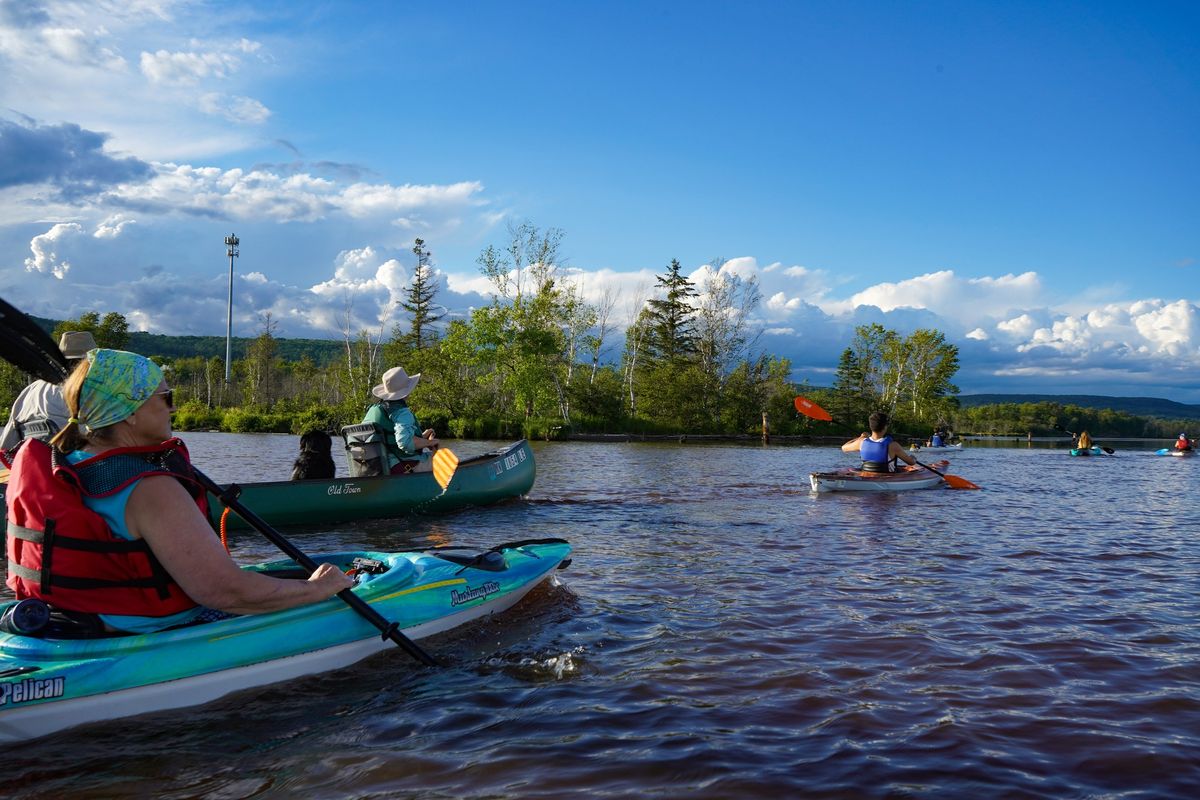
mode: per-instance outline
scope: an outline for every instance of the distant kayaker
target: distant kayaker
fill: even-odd
[[[1185,433],[1180,433],[1175,445],[1175,449],[1182,452],[1190,451],[1194,449],[1194,444]]]
[[[141,633],[234,615],[270,612],[325,600],[353,583],[334,565],[323,564],[306,580],[275,578],[238,568],[207,523],[205,493],[197,486],[183,442],[172,438],[173,391],[165,384],[160,368],[144,356],[118,350],[92,349],[62,385],[70,417],[51,442],[57,450],[30,438],[17,449],[7,492],[9,584],[19,598],[37,597],[63,610],[97,615],[108,629]],[[83,492],[82,499],[71,478],[76,475]]]
[[[394,367],[383,373],[381,384],[372,388],[372,393],[379,401],[369,407],[362,423],[374,425],[385,437],[389,474],[432,471],[432,453],[440,444],[431,428],[420,432],[417,421],[406,401],[421,377],[420,373],[411,376],[401,367]]]
[[[0,450],[10,450],[27,435],[34,435],[28,428],[31,422],[51,423],[43,428],[51,435],[65,427],[69,413],[62,394],[61,386],[39,379],[28,385],[18,396],[13,404],[8,421],[0,435]],[[60,336],[59,348],[67,359],[73,361],[84,358],[88,351],[97,347],[92,334],[87,331],[67,331]]]
[[[860,452],[863,462],[863,471],[872,472],[892,472],[897,459],[911,465],[916,465],[916,459],[907,453],[901,445],[886,433],[891,420],[885,412],[875,412],[869,416],[870,433],[865,433],[842,445],[843,452]]]
[[[935,447],[941,447],[949,445],[949,431],[943,426],[939,425],[933,432],[926,446]]]

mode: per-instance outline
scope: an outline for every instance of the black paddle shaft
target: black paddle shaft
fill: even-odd
[[[254,512],[244,506],[237,498],[237,489],[234,485],[227,490],[223,489],[205,474],[193,466],[193,472],[197,480],[204,489],[219,499],[283,552],[311,574],[318,568],[318,564],[293,544]],[[401,632],[398,623],[389,621],[373,609],[350,589],[344,589],[336,595],[381,631],[382,638],[390,640],[399,646],[415,659],[427,666],[441,666],[434,658]]]

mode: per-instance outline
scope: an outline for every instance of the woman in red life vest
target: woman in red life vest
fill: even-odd
[[[18,526],[16,572],[11,531],[9,584],[19,595],[36,596],[68,610],[98,614],[110,629],[134,632],[157,630],[214,616],[270,612],[324,600],[353,584],[333,565],[323,563],[308,580],[279,579],[240,569],[225,551],[205,517],[203,493],[195,489],[182,443],[171,439],[172,391],[166,386],[160,369],[147,358],[123,351],[94,348],[63,383],[63,392],[71,417],[52,442],[60,452],[57,463],[43,443],[27,441],[18,452],[10,475],[9,520]],[[65,516],[38,505],[64,473],[79,480],[83,510]],[[81,538],[101,543],[102,553],[75,545]],[[53,546],[55,553],[42,564],[43,549]]]
[[[1188,451],[1192,450],[1194,446],[1185,433],[1181,433],[1175,444],[1175,449],[1181,451]]]

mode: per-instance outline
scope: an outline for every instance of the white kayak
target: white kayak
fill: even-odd
[[[868,472],[859,469],[847,468],[829,472],[815,472],[810,474],[810,481],[813,492],[851,491],[890,492],[934,488],[946,484],[940,475],[920,466],[906,466],[900,471],[889,473]],[[942,471],[950,462],[940,461],[930,465]]]

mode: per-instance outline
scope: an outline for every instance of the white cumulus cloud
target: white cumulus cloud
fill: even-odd
[[[78,223],[57,223],[46,233],[35,236],[29,243],[33,255],[24,260],[26,270],[31,272],[48,273],[60,280],[65,278],[71,267],[70,263],[64,258],[60,258],[58,252],[60,243],[69,238],[83,234],[83,228]]]
[[[96,238],[101,239],[114,239],[120,236],[125,227],[132,224],[136,224],[136,220],[129,218],[122,214],[115,214],[105,219],[97,225],[92,235]]]

